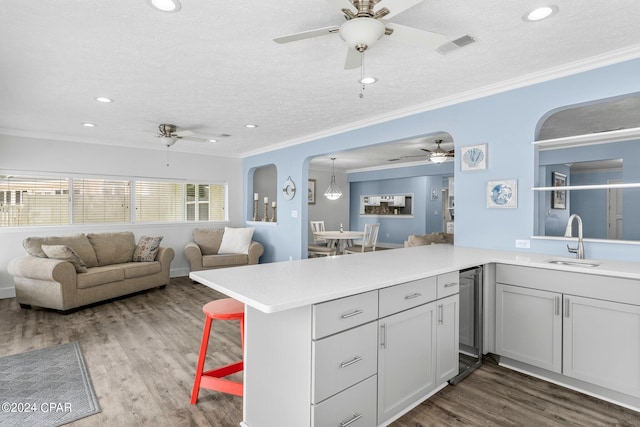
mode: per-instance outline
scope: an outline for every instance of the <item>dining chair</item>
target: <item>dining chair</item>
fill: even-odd
[[[314,245],[325,246],[327,245],[327,240],[323,238],[318,238],[316,235],[317,232],[324,232],[325,230],[325,226],[324,221],[310,221],[311,229],[313,234],[314,240]]]
[[[327,256],[333,256],[337,254],[337,250],[335,245],[329,246],[327,240],[323,238],[318,238],[315,233],[325,231],[324,221],[310,221],[311,228],[313,233],[314,243],[309,245],[308,246],[308,257]]]
[[[380,223],[374,224],[365,224],[364,230],[364,234],[362,244],[354,245],[348,247],[343,250],[345,254],[361,253],[366,252],[371,252],[375,251],[379,229]]]

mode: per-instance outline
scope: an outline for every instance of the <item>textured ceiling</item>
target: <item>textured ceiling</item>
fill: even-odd
[[[343,70],[346,47],[337,34],[280,45],[273,42],[273,37],[342,23],[344,19],[333,1],[281,0],[244,2],[183,0],[180,13],[164,13],[151,8],[146,0],[83,1],[79,0],[3,0],[0,16],[0,85],[0,133],[125,146],[165,149],[154,136],[158,123],[172,123],[208,138],[223,133],[232,135],[212,144],[179,140],[170,150],[232,156],[243,156],[308,140],[316,137],[414,111],[441,100],[581,61],[614,53],[628,58],[640,53],[639,0],[556,0],[560,13],[542,22],[526,23],[520,18],[539,1],[471,0],[425,0],[390,21],[447,35],[448,41],[470,34],[477,42],[446,55],[382,39],[366,53],[366,70],[380,80],[366,89],[364,98],[358,98],[360,70]],[[116,102],[100,105],[93,98],[106,95]],[[96,128],[82,128],[83,121],[97,123]],[[254,130],[243,127],[248,122],[259,125]]]

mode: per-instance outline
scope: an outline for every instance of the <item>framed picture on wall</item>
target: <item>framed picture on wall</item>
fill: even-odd
[[[309,179],[308,182],[308,204],[315,204],[316,202],[316,180],[314,179]]]
[[[556,190],[552,191],[551,200],[551,209],[566,209],[566,190]],[[567,175],[557,172],[552,172],[552,177],[553,187],[563,187],[567,185]]]
[[[487,169],[487,144],[481,144],[463,147],[461,149],[461,171],[468,171],[483,170]]]
[[[486,190],[487,202],[487,208],[517,208],[517,179],[506,179],[504,180],[488,181]]]

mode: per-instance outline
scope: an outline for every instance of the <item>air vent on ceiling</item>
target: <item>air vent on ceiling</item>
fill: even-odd
[[[459,38],[441,45],[437,50],[440,54],[445,55],[475,42],[477,40],[470,35],[466,35]]]

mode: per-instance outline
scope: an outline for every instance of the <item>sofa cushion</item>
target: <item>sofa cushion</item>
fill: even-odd
[[[156,237],[142,236],[139,240],[134,251],[133,258],[133,262],[147,262],[154,261],[156,257],[159,250],[161,240],[163,239],[163,236]]]
[[[217,254],[224,234],[224,229],[209,229],[195,228],[192,233],[194,242],[199,246],[203,255],[212,255]]]
[[[147,276],[161,272],[162,268],[160,262],[153,261],[151,262],[134,262],[130,263],[122,264],[123,269],[125,278],[128,279]]]
[[[42,258],[48,258],[40,246],[44,245],[65,245],[73,249],[88,267],[94,267],[98,265],[96,253],[87,236],[83,234],[73,234],[75,235],[63,236],[35,237],[28,237],[22,242],[25,249],[30,255]]]
[[[248,265],[248,255],[244,254],[219,254],[215,255],[202,256],[202,263],[203,267],[208,268],[223,267],[227,266],[244,265]]]
[[[125,278],[124,270],[122,265],[110,265],[108,266],[102,266],[90,268],[86,273],[79,273],[77,276],[77,287],[80,289],[93,287],[124,280]]]
[[[225,227],[224,234],[217,254],[248,254],[254,231],[254,227],[236,228]]]
[[[87,269],[86,265],[83,261],[73,249],[68,246],[64,245],[41,245],[41,248],[48,258],[60,260],[70,262],[74,266],[77,273],[86,273]]]
[[[431,234],[423,235],[410,235],[408,239],[408,246],[419,246],[426,245],[447,243],[444,237],[436,232]]]
[[[95,251],[99,267],[101,266],[131,262],[136,245],[134,234],[131,232],[116,232],[112,233],[92,233],[86,234]]]

